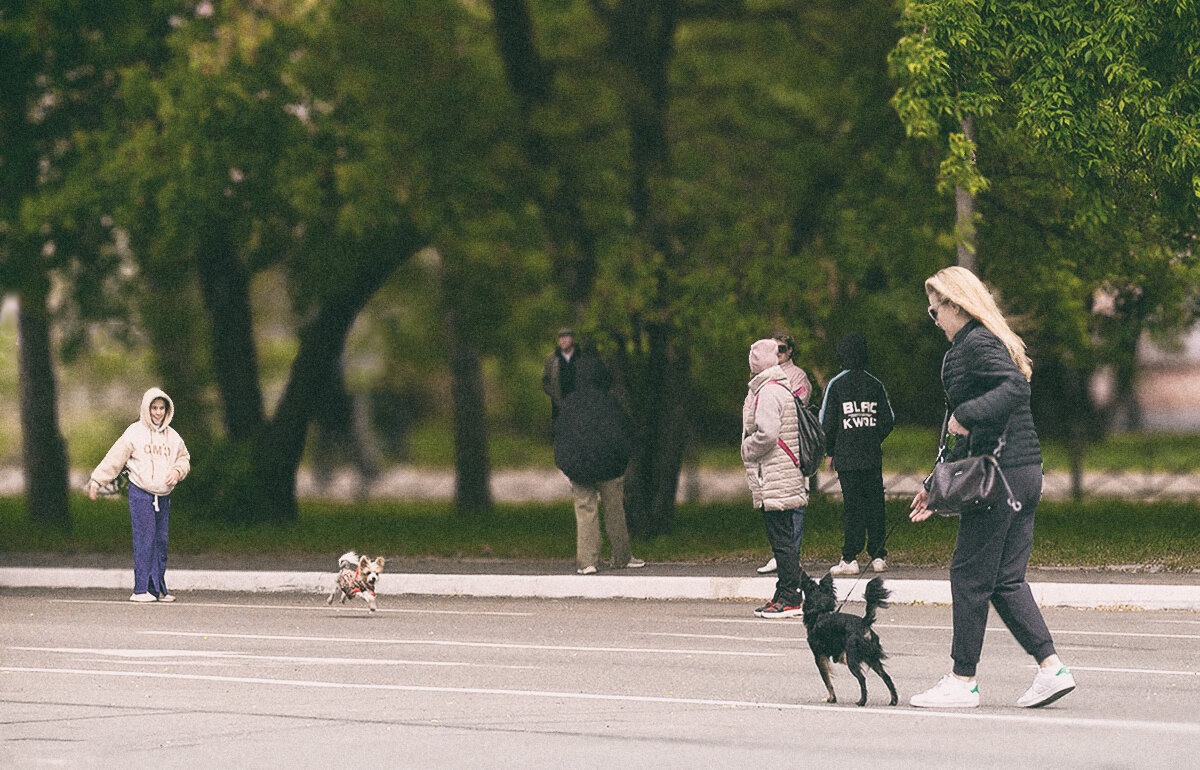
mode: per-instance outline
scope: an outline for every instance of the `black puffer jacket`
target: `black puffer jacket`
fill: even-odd
[[[615,397],[608,392],[612,380],[602,362],[594,356],[580,357],[576,374],[575,390],[563,399],[554,428],[554,449],[555,463],[573,483],[591,484],[618,478],[624,474],[631,454],[631,430],[629,417]]]
[[[949,411],[971,434],[965,439],[959,438],[954,449],[945,459],[956,460],[971,455],[994,453],[1000,435],[1008,422],[1004,446],[999,457],[1001,467],[1017,467],[1041,463],[1042,459],[1030,405],[1030,383],[1015,364],[1001,340],[979,322],[973,319],[958,332],[944,358],[942,369],[942,381]]]

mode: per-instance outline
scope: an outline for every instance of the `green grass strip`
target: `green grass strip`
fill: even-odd
[[[175,554],[243,556],[292,554],[335,556],[351,548],[394,558],[417,557],[529,559],[570,559],[574,557],[575,525],[570,503],[498,505],[492,515],[456,518],[449,503],[379,501],[360,504],[305,501],[297,521],[283,525],[234,526],[190,515],[180,508],[172,512],[170,550]],[[1032,566],[1077,566],[1150,565],[1170,571],[1200,569],[1200,503],[1097,501],[1079,503],[1046,501],[1038,507]],[[768,551],[760,516],[745,503],[680,505],[671,534],[652,538],[634,538],[635,554],[650,561],[714,563],[766,559]],[[73,530],[69,533],[30,524],[22,498],[0,498],[0,553],[94,554],[130,552],[129,512],[123,497],[90,502],[79,496],[72,500]],[[888,526],[903,517],[888,543],[889,561],[896,566],[944,566],[950,561],[958,520],[935,518],[917,526],[906,520],[907,501],[888,501]],[[840,500],[822,497],[812,502],[807,511],[802,561],[836,563],[842,542]]]

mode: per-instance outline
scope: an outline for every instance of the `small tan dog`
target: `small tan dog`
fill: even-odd
[[[376,583],[384,568],[385,557],[378,557],[373,560],[351,551],[342,555],[339,559],[339,571],[336,584],[326,603],[331,604],[340,591],[342,595],[341,604],[357,595],[366,601],[370,612],[376,611]]]

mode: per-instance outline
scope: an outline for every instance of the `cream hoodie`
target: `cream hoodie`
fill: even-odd
[[[190,472],[190,455],[183,440],[177,432],[169,426],[174,414],[173,402],[164,391],[156,387],[146,391],[142,398],[139,421],[131,424],[114,444],[91,475],[91,480],[101,485],[111,482],[124,468],[128,467],[130,483],[153,495],[170,495],[174,485],[166,482],[171,469],[177,471],[179,481]],[[154,426],[150,417],[150,404],[156,397],[166,400],[167,409],[161,426]]]

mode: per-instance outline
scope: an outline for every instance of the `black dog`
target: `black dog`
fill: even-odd
[[[864,662],[883,679],[891,695],[890,705],[895,706],[898,699],[896,690],[881,661],[886,658],[877,635],[872,629],[877,609],[888,607],[889,590],[884,588],[882,578],[876,577],[869,582],[865,589],[866,610],[863,618],[836,610],[837,601],[832,574],[827,574],[819,584],[802,571],[801,584],[804,594],[803,621],[807,631],[807,640],[828,692],[827,703],[837,703],[831,680],[831,661],[844,662],[860,684],[861,695],[857,705],[864,706],[867,699],[867,690],[862,668]]]

